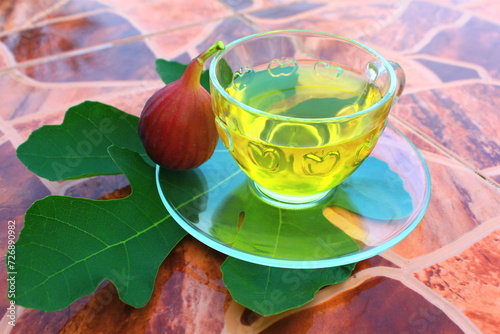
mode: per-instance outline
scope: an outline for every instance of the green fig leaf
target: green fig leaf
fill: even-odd
[[[186,233],[167,213],[159,198],[156,187],[154,169],[145,162],[140,155],[127,149],[111,146],[109,150],[109,155],[116,165],[128,178],[132,187],[132,194],[123,199],[102,201],[58,196],[50,196],[36,202],[27,211],[25,218],[25,225],[16,244],[16,303],[25,307],[48,311],[56,311],[66,307],[79,298],[93,292],[103,281],[108,280],[114,284],[122,301],[135,307],[142,307],[147,303],[152,293],[159,266],[165,258]]]
[[[156,70],[162,80],[166,85],[180,78],[186,69],[187,65],[174,61],[170,61],[163,59],[156,59]],[[210,93],[209,74],[208,70],[204,70],[201,75],[200,84]]]
[[[168,84],[179,79],[182,75],[187,67],[187,65],[174,61],[170,61],[163,59],[156,59],[156,70],[158,74],[164,83]]]
[[[286,269],[269,267],[246,262],[233,258],[227,258],[221,267],[224,282],[234,300],[255,312],[265,316],[280,313],[300,306],[312,300],[316,292],[322,287],[342,282],[350,276],[356,264],[355,263],[331,268],[313,269]]]
[[[122,172],[112,160],[107,151],[109,145],[116,145],[137,152],[151,163],[146,154],[142,144],[137,134],[137,130],[139,118],[108,105],[97,102],[86,101],[67,110],[62,125],[46,125],[34,131],[27,140],[18,147],[17,156],[31,171],[41,177],[54,181],[73,179],[101,175],[118,174]]]
[[[210,82],[209,76],[209,72],[210,71],[206,70],[202,72],[200,80],[200,84],[209,92],[210,92],[210,85],[209,80]]]
[[[233,71],[227,61],[223,58],[221,58],[218,65],[218,69],[219,75],[218,79],[222,87],[225,89],[232,83],[234,74]]]

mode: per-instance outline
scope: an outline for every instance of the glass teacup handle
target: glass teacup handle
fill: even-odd
[[[405,73],[403,69],[399,64],[395,62],[389,61],[389,63],[393,68],[395,70],[397,81],[397,85],[395,97],[393,103],[397,101],[402,94],[406,83],[406,77]]]
[[[376,61],[368,63],[366,70],[366,74],[373,82],[377,82],[377,80],[390,80],[386,66],[380,61]],[[406,77],[404,71],[400,65],[396,62],[388,61],[388,62],[395,71],[396,81],[396,88],[394,96],[393,103],[395,103],[402,94],[406,83]]]

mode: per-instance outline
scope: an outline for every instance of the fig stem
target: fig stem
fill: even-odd
[[[196,58],[201,65],[204,65],[205,61],[209,58],[214,54],[219,51],[223,50],[225,47],[225,46],[222,41],[218,41],[210,47],[205,51],[203,52],[197,57]]]

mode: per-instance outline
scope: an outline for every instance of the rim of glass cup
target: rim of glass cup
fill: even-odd
[[[288,122],[300,122],[315,123],[335,120],[340,121],[355,118],[369,113],[388,102],[388,100],[395,96],[398,79],[394,69],[388,60],[371,48],[361,43],[349,38],[334,34],[310,30],[291,29],[289,30],[277,30],[249,35],[233,41],[226,45],[224,49],[216,53],[210,65],[209,72],[210,81],[220,94],[233,103],[250,112],[278,120],[285,120]],[[367,51],[380,60],[390,75],[390,85],[388,90],[381,99],[369,107],[352,114],[340,116],[336,116],[324,118],[307,118],[284,116],[270,113],[257,109],[245,104],[231,96],[220,84],[215,74],[215,67],[224,54],[241,43],[252,39],[256,39],[272,35],[281,35],[286,36],[287,34],[296,35],[307,35],[325,37],[343,40]]]

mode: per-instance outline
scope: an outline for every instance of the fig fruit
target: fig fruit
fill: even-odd
[[[185,170],[195,168],[207,161],[213,153],[218,140],[218,135],[215,124],[215,117],[212,111],[210,94],[200,85],[200,78],[205,61],[216,52],[224,48],[224,44],[219,41],[190,62],[181,77],[155,92],[147,101],[141,114],[138,129],[138,133],[148,155],[153,161],[162,167],[171,170]]]

